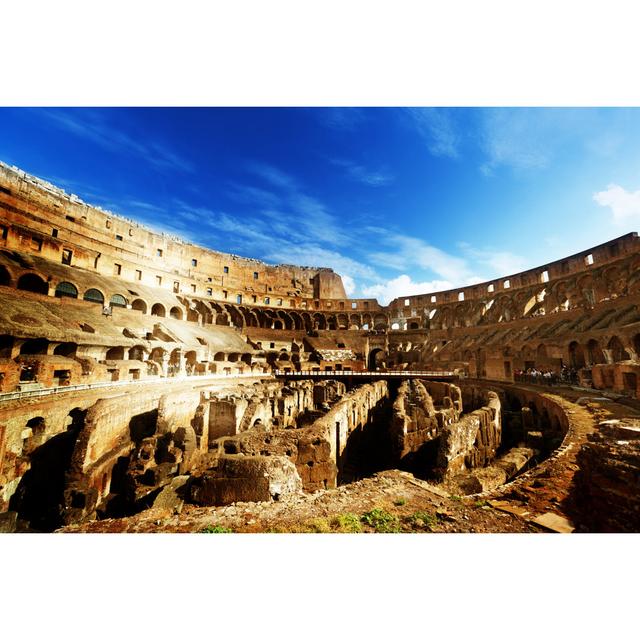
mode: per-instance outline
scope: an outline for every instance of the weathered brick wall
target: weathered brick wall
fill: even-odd
[[[581,512],[581,519],[591,532],[624,532],[637,533],[640,529],[640,420],[610,420],[600,424],[596,433],[588,437],[589,442],[581,447],[577,460],[580,469],[576,476],[576,494]]]
[[[487,390],[484,402],[485,406],[461,417],[458,421],[445,426],[441,434],[438,455],[438,467],[441,474],[446,475],[454,474],[465,470],[485,466],[492,461],[501,442],[501,407],[499,397],[493,392]]]

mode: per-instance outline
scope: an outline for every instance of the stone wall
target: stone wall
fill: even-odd
[[[286,459],[292,461],[303,490],[311,492],[336,486],[342,459],[350,437],[353,433],[366,427],[373,412],[388,399],[388,388],[385,380],[371,384],[364,385],[341,397],[334,394],[335,404],[323,415],[307,427],[270,430],[258,428],[218,441],[218,455],[210,468],[197,471],[194,487],[201,487],[209,481],[196,479],[202,476],[215,479],[211,490],[194,490],[193,499],[204,503],[213,496],[219,501],[226,496],[238,495],[235,486],[242,486],[243,495],[248,491],[245,479],[251,475],[247,469],[254,468],[255,457]],[[252,500],[259,500],[266,490],[263,481],[256,486]],[[230,455],[234,461],[246,457],[248,467],[242,467],[240,461],[229,466],[225,461]],[[274,466],[280,472],[288,467],[279,463]],[[224,488],[224,477],[229,480],[229,490]],[[316,396],[324,400],[326,396],[317,392]],[[290,478],[292,484],[286,486],[296,486],[295,478]]]
[[[484,398],[483,407],[462,416],[456,421],[444,426],[440,439],[437,463],[440,473],[444,476],[453,475],[462,471],[486,466],[492,461],[501,442],[501,405],[497,394],[491,391],[487,391]]]
[[[640,476],[638,472],[640,465],[640,420],[609,420],[599,424],[597,431],[588,437],[589,442],[581,447],[577,460],[580,470],[576,475],[576,494],[581,512],[581,519],[591,532],[622,532],[637,533],[640,529]]]

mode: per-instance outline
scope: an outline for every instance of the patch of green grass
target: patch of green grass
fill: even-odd
[[[426,512],[422,511],[418,511],[409,516],[407,519],[411,525],[419,527],[425,527],[431,530],[437,525],[438,519],[436,515]]]
[[[462,500],[461,496],[453,494],[449,496],[450,500],[458,502],[461,502]]]
[[[331,526],[326,518],[317,518],[305,524],[305,532],[312,533],[331,533]]]
[[[402,506],[406,504],[406,499],[402,498],[398,498],[392,503],[396,506]]]
[[[208,525],[208,526],[200,530],[200,533],[233,533],[232,529],[227,528],[217,525]]]
[[[362,526],[359,518],[356,514],[350,513],[344,513],[333,517],[330,524],[337,532],[344,533],[360,533],[362,530]]]
[[[476,508],[481,508],[487,506],[489,506],[489,503],[486,501],[488,500],[479,500],[473,503]]]
[[[370,511],[365,513],[361,517],[361,522],[375,529],[379,533],[395,533],[400,532],[400,526],[399,519],[394,515],[380,508],[375,508]]]

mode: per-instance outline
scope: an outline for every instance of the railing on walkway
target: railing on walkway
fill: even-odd
[[[379,377],[390,378],[388,377],[409,378],[432,377],[436,378],[447,377],[453,378],[464,377],[461,372],[449,371],[355,371],[342,370],[334,371],[295,371],[275,370],[273,374],[277,377]]]
[[[0,393],[0,402],[18,399],[55,395],[76,391],[127,386],[133,386],[194,381],[192,382],[223,380],[239,378],[252,378],[256,377],[273,378],[273,373],[248,372],[246,373],[224,374],[188,375],[165,377],[158,377],[135,380],[112,381],[75,385],[53,387],[29,390]]]

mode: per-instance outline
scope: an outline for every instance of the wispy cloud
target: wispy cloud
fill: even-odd
[[[493,278],[518,272],[527,266],[524,258],[510,252],[494,250],[490,248],[478,249],[467,243],[458,243],[460,254],[449,253],[420,239],[397,233],[392,233],[376,227],[368,227],[367,231],[377,238],[376,242],[388,250],[373,252],[368,255],[368,261],[375,266],[405,272],[398,276],[385,280],[379,279],[375,283],[362,287],[363,294],[377,297],[386,302],[396,297],[477,284]],[[415,273],[433,276],[431,279],[415,280]]]
[[[346,174],[350,179],[368,186],[377,187],[385,186],[394,182],[394,176],[386,170],[372,170],[349,160],[339,159],[332,159],[331,163],[346,170]]]
[[[343,131],[353,131],[362,123],[366,120],[366,112],[362,109],[355,107],[329,107],[314,109],[314,111],[324,125],[332,129]]]
[[[262,179],[278,191],[277,195],[283,205],[283,220],[295,221],[296,232],[302,241],[309,241],[320,242],[336,246],[344,246],[350,242],[340,228],[338,221],[325,204],[315,197],[307,193],[292,176],[271,165],[260,163],[253,163],[248,166],[249,171]],[[263,204],[268,207],[266,200]]]
[[[490,248],[478,249],[467,243],[461,241],[458,245],[462,251],[464,256],[470,259],[484,273],[488,273],[489,277],[513,274],[523,270],[527,268],[527,262],[524,257],[520,256],[508,251],[500,250]]]
[[[593,194],[593,200],[600,205],[609,208],[614,222],[620,224],[630,221],[640,220],[640,190],[633,192],[628,191],[616,184],[609,184],[606,190],[598,192]]]
[[[406,111],[419,134],[424,139],[431,154],[435,156],[442,156],[452,158],[458,158],[461,138],[454,120],[449,110],[437,108],[408,108]]]
[[[446,252],[418,238],[412,237],[397,233],[379,233],[378,243],[388,247],[387,251],[372,252],[369,256],[372,263],[383,265],[394,270],[408,270],[412,268],[417,268],[433,273],[443,279],[461,284],[466,282],[475,275],[464,259]]]
[[[489,108],[477,110],[477,140],[486,158],[479,169],[485,176],[491,176],[502,166],[518,172],[540,170],[547,168],[567,150],[577,144],[586,152],[601,155],[610,155],[616,151],[624,140],[623,131],[619,123],[604,120],[597,110],[573,108]]]
[[[167,169],[172,171],[191,172],[195,169],[192,164],[158,141],[143,141],[126,133],[107,118],[101,111],[79,109],[63,110],[49,108],[37,109],[37,113],[43,117],[51,124],[67,132],[89,141],[111,152],[119,154],[123,153],[139,157],[158,169]]]

